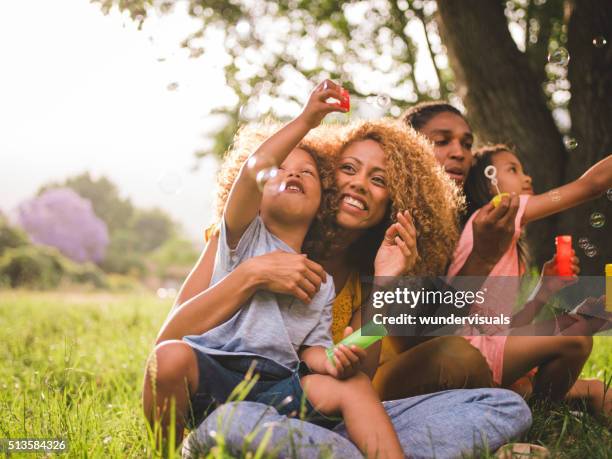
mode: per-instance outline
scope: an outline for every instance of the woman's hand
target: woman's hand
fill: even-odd
[[[411,215],[408,211],[404,211],[397,214],[397,222],[391,225],[387,230],[382,243],[378,251],[374,262],[375,276],[398,276],[406,274],[412,270],[418,258],[418,254],[416,236],[416,232]]]
[[[291,295],[303,302],[308,304],[319,290],[321,283],[326,281],[326,274],[321,265],[309,259],[303,254],[296,254],[279,251],[275,251],[270,253],[248,259],[243,264],[245,269],[256,278],[257,289],[267,290],[275,293]]]
[[[328,358],[325,362],[325,371],[331,376],[338,379],[346,379],[356,374],[361,368],[366,358],[367,354],[365,350],[355,345],[350,346],[350,348],[342,344],[338,344],[334,350],[333,364]],[[350,327],[346,327],[344,331],[344,339],[353,333],[353,329]]]
[[[321,122],[326,115],[332,112],[340,112],[344,113],[348,112],[347,104],[348,102],[348,92],[341,87],[330,80],[325,80],[316,86],[311,94],[307,103],[300,116],[306,123],[310,129],[316,128]],[[326,102],[331,98],[339,102]]]

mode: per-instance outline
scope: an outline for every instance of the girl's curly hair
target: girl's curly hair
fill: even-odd
[[[335,155],[333,150],[338,147],[337,137],[332,129],[326,125],[311,131],[297,146],[310,154],[316,162],[321,184],[321,200],[318,212],[312,222],[303,244],[302,249],[311,259],[320,260],[322,254],[329,252],[330,247],[336,236],[335,217],[337,210],[337,190],[335,182],[333,159]],[[216,215],[217,220],[221,220],[226,202],[233,184],[243,165],[250,155],[255,152],[259,145],[281,128],[281,124],[271,119],[260,122],[248,124],[240,128],[225,156],[217,176]]]
[[[342,139],[342,146],[335,155],[337,161],[348,146],[356,142],[370,139],[379,143],[385,154],[387,185],[390,196],[390,205],[383,220],[354,243],[348,250],[362,273],[371,273],[373,269],[373,262],[386,230],[396,219],[397,212],[409,210],[412,216],[417,233],[417,244],[419,259],[409,274],[414,275],[440,275],[444,273],[452,255],[459,236],[458,227],[458,216],[465,203],[462,195],[450,178],[446,175],[435,159],[430,142],[423,136],[404,124],[393,119],[383,119],[357,122],[349,126]]]

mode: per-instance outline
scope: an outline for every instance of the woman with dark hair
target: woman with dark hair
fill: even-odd
[[[437,167],[428,143],[413,133],[407,132],[394,120],[360,122],[336,136],[339,129],[321,130],[322,139],[333,148],[321,147],[320,152],[333,151],[336,167],[336,185],[339,199],[336,220],[339,229],[332,249],[316,263],[299,254],[273,253],[248,260],[218,283],[209,288],[211,268],[217,245],[215,230],[209,232],[209,243],[184,285],[171,312],[158,337],[158,343],[183,337],[187,329],[201,333],[228,319],[255,290],[264,289],[279,294],[287,294],[307,302],[328,272],[333,276],[337,295],[332,312],[332,333],[335,343],[361,325],[360,305],[367,294],[360,282],[360,271],[381,276],[399,276],[405,274],[438,275],[448,263],[457,235],[456,220],[459,201],[456,189]],[[483,390],[453,391],[412,399],[396,400],[385,406],[393,422],[406,454],[416,457],[426,457],[435,454],[449,457],[479,450],[487,441],[493,449],[520,432],[531,422],[528,410],[508,391]],[[459,337],[440,339],[428,352],[426,347],[404,378],[403,395],[390,397],[394,399],[417,393],[455,387],[480,387],[490,383],[490,374],[480,353]],[[372,377],[378,365],[379,344],[366,351],[341,345],[335,357],[356,366]],[[223,203],[236,172],[232,158],[241,154],[235,147],[221,172],[219,198]],[[439,435],[450,415],[457,417],[458,430],[452,427],[433,442],[426,431],[435,428]],[[474,357],[482,371],[481,381],[477,381],[462,363]],[[462,361],[441,351],[441,342],[447,350],[464,348],[469,356]],[[171,364],[162,375],[157,372],[157,379],[174,378]],[[423,410],[408,422],[408,410],[415,410],[417,405]],[[198,315],[185,315],[185,311],[198,309]],[[197,323],[180,317],[197,317]],[[215,441],[205,436],[200,443]]]

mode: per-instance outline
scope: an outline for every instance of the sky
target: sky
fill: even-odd
[[[153,16],[138,32],[137,24],[115,11],[104,17],[98,6],[83,0],[63,0],[59,2],[34,0],[26,2],[0,2],[0,55],[3,69],[0,73],[0,210],[11,214],[20,202],[33,196],[40,185],[87,171],[96,176],[106,176],[117,184],[122,194],[140,207],[160,206],[181,223],[191,238],[198,238],[204,225],[211,221],[216,162],[212,157],[201,161],[199,171],[193,174],[194,152],[206,145],[204,134],[212,127],[208,116],[212,107],[232,102],[231,93],[225,86],[219,55],[208,55],[193,60],[178,44],[198,24],[181,9],[161,20]],[[167,85],[177,82],[178,88],[170,92]]]
[[[85,0],[29,0],[0,2],[0,57],[3,69],[0,73],[0,210],[11,215],[21,202],[33,196],[40,186],[88,171],[95,177],[106,176],[118,185],[122,195],[140,207],[161,207],[178,221],[192,240],[201,240],[202,229],[211,222],[217,161],[210,156],[200,162],[198,172],[190,171],[195,162],[194,152],[206,147],[205,133],[215,130],[210,114],[213,107],[235,103],[224,79],[222,46],[208,48],[203,56],[193,60],[179,44],[199,24],[185,12],[186,2],[178,2],[174,12],[159,19],[153,12],[139,31],[136,23],[116,10],[105,16],[97,5]],[[419,46],[415,76],[422,82],[434,77],[434,71],[424,46]],[[419,30],[409,30],[422,43]],[[168,90],[169,85],[177,85],[176,90]]]

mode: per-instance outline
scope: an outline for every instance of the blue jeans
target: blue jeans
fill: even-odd
[[[301,378],[311,373],[304,361],[299,363],[295,371],[291,371],[279,364],[266,358],[262,358],[228,355],[215,355],[205,353],[196,348],[192,348],[198,362],[199,380],[199,385],[196,393],[192,395],[190,402],[190,412],[186,423],[188,427],[198,426],[205,416],[227,400],[235,387],[244,381],[245,375],[253,364],[254,373],[260,376],[246,396],[246,401],[263,403],[274,407],[277,413],[295,417],[301,412],[310,422],[330,428],[335,426],[342,420],[324,416],[315,409],[306,398],[301,385]]]
[[[383,403],[394,426],[406,455],[412,458],[456,458],[466,455],[479,456],[481,451],[488,449],[493,451],[531,427],[531,412],[521,397],[511,391],[499,389],[460,389],[440,392]],[[272,436],[267,444],[266,452],[275,453],[280,457],[294,457],[307,459],[320,457],[347,458],[362,458],[362,454],[349,439],[343,423],[331,431],[313,424],[279,415],[274,408],[259,403],[241,402],[223,405],[213,412],[185,441],[183,447],[183,458],[198,457],[198,453],[208,450],[216,444],[214,439],[217,432],[223,435],[230,452],[239,455],[243,450],[246,434],[258,429],[257,434],[247,450],[255,451],[265,432],[272,426]]]

